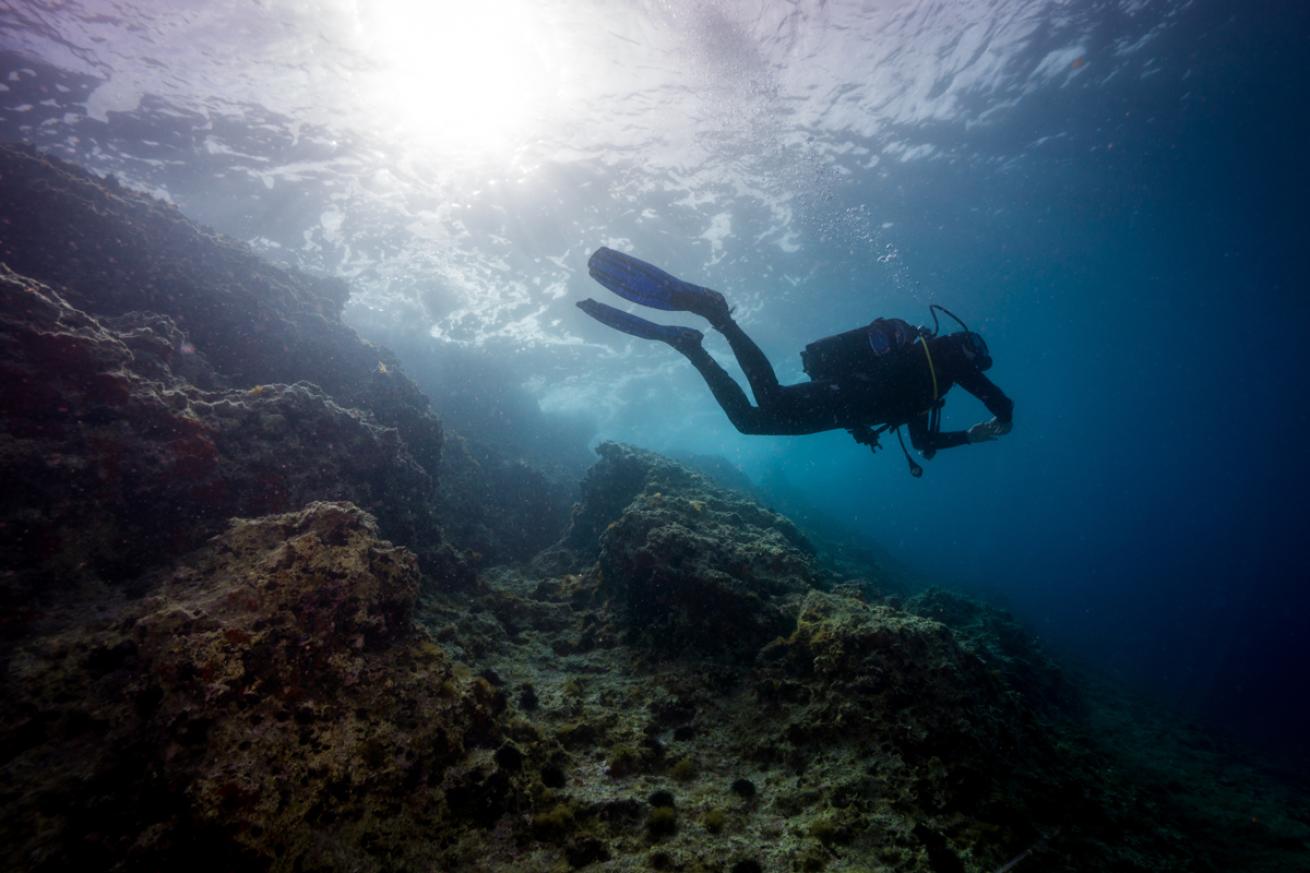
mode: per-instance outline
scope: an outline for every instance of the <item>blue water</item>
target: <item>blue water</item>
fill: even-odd
[[[894,456],[861,465],[839,438],[791,450],[787,462],[820,482],[832,501],[862,518],[869,533],[944,576],[1002,594],[1052,642],[1200,718],[1306,750],[1310,705],[1303,694],[1310,624],[1299,543],[1306,529],[1305,386],[1306,274],[1307,115],[1301,75],[1306,19],[1301,12],[1239,19],[1222,10],[1197,9],[1160,51],[1198,59],[1186,77],[1163,76],[1032,108],[1032,124],[1072,130],[1068,143],[1029,157],[1022,171],[929,168],[904,184],[896,215],[910,270],[942,300],[982,324],[998,362],[990,375],[1016,399],[1016,430],[1001,443],[940,454],[922,482],[908,482]],[[966,424],[986,414],[965,395],[948,404],[948,419]]]
[[[618,438],[659,450],[721,454],[760,482],[782,480],[923,574],[1006,602],[1057,651],[1206,722],[1306,758],[1310,705],[1304,694],[1310,621],[1299,543],[1306,528],[1306,278],[1307,8],[1299,3],[997,2],[778,4],[763,3],[517,4],[505,0],[487,13],[529,23],[499,30],[470,11],[436,4],[392,18],[347,4],[32,3],[0,11],[0,131],[172,199],[187,214],[288,263],[346,276],[356,287],[350,319],[368,335],[459,350],[458,381],[480,406],[532,407],[502,420],[506,444],[530,445],[534,414],[587,422],[574,439]],[[987,337],[997,363],[989,375],[1016,401],[1014,433],[995,443],[943,452],[913,481],[894,443],[876,457],[841,432],[796,439],[736,435],[692,369],[666,347],[648,347],[588,322],[571,304],[605,292],[586,279],[586,254],[605,243],[726,293],[785,381],[802,380],[798,352],[808,341],[887,315],[924,323],[930,301],[947,305]],[[958,388],[947,405],[945,428],[962,428],[987,414]],[[727,345],[711,337],[709,349],[727,364]],[[424,68],[429,55],[458,65]]]

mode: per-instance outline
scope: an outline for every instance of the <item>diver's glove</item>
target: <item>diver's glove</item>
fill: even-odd
[[[876,452],[881,448],[878,433],[872,429],[865,425],[859,425],[848,429],[848,431],[857,443],[863,444],[869,446],[872,452]]]
[[[994,417],[988,421],[977,423],[968,429],[967,434],[970,443],[976,443],[993,440],[998,437],[1009,433],[1012,427],[1012,422],[1002,422]]]

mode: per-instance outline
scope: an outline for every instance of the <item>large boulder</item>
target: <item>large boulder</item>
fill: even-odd
[[[1065,673],[1044,650],[1033,633],[1027,629],[1009,612],[934,585],[906,599],[904,605],[907,612],[934,620],[950,627],[961,647],[979,658],[993,674],[1002,676],[1009,687],[1023,696],[1026,703],[1044,712],[1071,715],[1078,713],[1083,704]]]
[[[812,826],[822,841],[847,842],[875,852],[891,846],[935,870],[964,870],[978,865],[999,844],[1020,848],[1078,816],[1089,822],[1097,815],[1088,791],[1090,768],[1080,747],[1062,749],[1040,700],[1031,700],[944,623],[846,593],[812,591],[806,596],[793,631],[761,651],[753,679],[759,707],[754,716],[769,727],[764,737],[741,742],[741,755],[806,772],[811,783],[834,786],[822,804],[800,793],[780,801],[782,808],[810,808],[818,814]],[[893,810],[902,832],[893,840],[877,833]],[[976,637],[978,644],[991,634],[985,630]]]
[[[790,631],[801,596],[812,587],[833,582],[818,566],[808,542],[788,520],[736,492],[717,487],[703,476],[665,457],[621,444],[607,442],[596,449],[601,458],[582,483],[583,501],[575,508],[571,529],[549,562],[571,554],[576,562],[594,560],[601,593],[615,606],[629,639],[665,654],[686,654],[749,661],[763,644]]]
[[[791,634],[772,643],[760,656],[767,687],[799,681],[806,689],[807,707],[795,713],[787,729],[793,740],[889,743],[917,755],[968,753],[976,757],[990,750],[1005,751],[1021,738],[1006,735],[1015,719],[1003,683],[987,669],[983,661],[962,647],[951,629],[939,622],[879,604],[869,604],[858,598],[816,591],[807,594]]]
[[[27,826],[4,833],[8,869],[329,869],[418,869],[439,865],[462,839],[522,803],[523,753],[495,755],[506,736],[507,702],[491,684],[455,663],[412,622],[420,581],[414,555],[379,538],[373,519],[349,503],[314,503],[297,513],[233,522],[228,531],[160,577],[151,594],[106,618],[25,644],[11,657],[0,724],[4,820]]]

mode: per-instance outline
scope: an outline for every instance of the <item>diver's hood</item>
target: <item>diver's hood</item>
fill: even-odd
[[[966,358],[980,371],[986,371],[991,367],[993,362],[986,343],[981,335],[972,331],[965,331],[957,334],[960,338],[961,348]]]

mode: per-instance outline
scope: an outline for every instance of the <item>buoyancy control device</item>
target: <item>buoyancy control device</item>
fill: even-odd
[[[938,310],[960,324],[966,335],[966,345],[978,358],[977,363],[982,370],[992,366],[985,342],[956,315],[938,304],[930,304],[934,327],[916,327],[899,318],[877,318],[868,325],[821,339],[807,345],[801,354],[804,372],[814,381],[840,381],[856,375],[867,377],[875,374],[890,361],[920,345],[933,379],[933,403],[930,409],[930,434],[939,431],[942,400],[938,394],[936,375],[926,340],[937,336],[940,330]],[[864,426],[850,429],[852,436],[875,452],[880,448],[879,435],[888,430],[895,432],[912,474],[917,479],[924,471],[909,454],[899,431],[900,421],[874,427]]]

